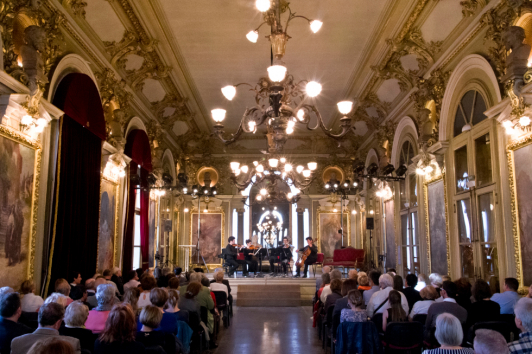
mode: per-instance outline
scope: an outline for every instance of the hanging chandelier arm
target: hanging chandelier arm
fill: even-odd
[[[235,133],[234,133],[230,139],[224,139],[223,136],[223,126],[218,127],[217,129],[215,125],[215,130],[213,134],[217,136],[217,138],[221,140],[225,145],[228,145],[235,142],[240,136],[244,130],[243,124],[245,119],[252,111],[257,109],[258,108],[254,108],[250,109],[246,109],[240,123],[239,127]]]
[[[354,133],[354,127],[351,127],[351,120],[346,117],[342,118],[342,122],[341,126],[342,128],[342,132],[338,134],[333,134],[331,129],[327,129],[323,121],[322,117],[320,113],[316,107],[312,105],[303,105],[303,107],[313,112],[316,115],[318,122],[315,128],[309,127],[310,121],[307,124],[307,130],[316,130],[319,126],[323,132],[328,136],[335,139],[338,139],[343,137],[353,130]]]
[[[263,22],[253,31],[258,32],[261,27],[268,22],[266,21]]]

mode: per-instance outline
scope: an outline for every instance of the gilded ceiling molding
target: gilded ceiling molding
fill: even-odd
[[[95,76],[98,80],[99,88],[105,115],[108,122],[114,119],[112,116],[116,109],[120,109],[122,114],[120,115],[119,122],[124,128],[133,114],[133,111],[130,105],[130,101],[132,100],[132,94],[126,90],[126,81],[117,79],[115,72],[109,68],[105,68],[100,72],[96,72]]]
[[[463,17],[469,17],[474,15],[477,10],[477,9],[482,8],[486,5],[486,0],[464,0],[459,2],[462,8],[462,11]]]
[[[80,17],[84,19],[86,14],[85,7],[87,6],[87,2],[86,2],[82,0],[63,0],[62,3],[63,6],[71,11],[75,16]]]

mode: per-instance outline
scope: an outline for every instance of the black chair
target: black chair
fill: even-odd
[[[23,311],[19,319],[19,322],[31,328],[32,329],[37,329],[38,327],[38,312],[25,312]]]
[[[418,322],[394,322],[388,324],[384,336],[385,353],[421,354],[423,348],[423,341],[424,337],[422,324]]]
[[[222,315],[223,323],[225,328],[227,328],[230,324],[229,312],[229,308],[227,304],[227,294],[223,291],[213,291],[214,296],[215,294],[216,304],[217,308]]]
[[[337,330],[336,337],[335,351],[339,354],[349,353],[366,353],[379,354],[383,352],[381,343],[377,329],[374,323],[370,321],[366,322],[344,322],[340,324]]]
[[[500,321],[490,321],[488,322],[479,322],[472,326],[468,334],[468,345],[472,346],[473,344],[476,330],[481,329],[487,329],[495,331],[500,333],[505,339],[507,343],[512,341],[511,337],[512,333],[511,329],[506,322]]]
[[[427,314],[416,314],[413,318],[412,320],[415,322],[418,322],[424,325],[425,325],[427,317]]]
[[[500,317],[500,321],[506,322],[510,329],[513,335],[512,341],[519,339],[519,335],[522,331],[516,326],[515,321],[515,315],[513,314],[501,314]]]
[[[375,325],[379,333],[382,334],[384,333],[383,329],[383,314],[381,313],[376,313],[371,319],[371,320]]]
[[[332,342],[332,320],[334,308],[336,306],[330,306],[327,310],[327,311],[324,318],[322,326],[322,348],[326,350],[328,343],[329,338]],[[332,343],[331,344],[332,347]]]
[[[191,349],[198,349],[200,353],[203,351],[203,345],[205,334],[203,327],[200,325],[201,319],[197,312],[189,312],[189,325],[193,332],[191,340]]]

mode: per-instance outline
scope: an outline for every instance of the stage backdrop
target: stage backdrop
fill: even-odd
[[[37,206],[41,149],[39,145],[24,138],[16,133],[0,126],[0,287],[9,286],[18,289],[22,282],[33,277],[33,264],[35,241],[36,206]]]
[[[446,219],[445,206],[444,183],[443,179],[438,180],[438,181],[428,184],[425,194],[427,195],[428,211],[428,225],[430,249],[430,271],[441,274],[448,274],[448,269]]]
[[[107,269],[111,269],[114,265],[114,261],[116,245],[117,223],[117,217],[118,185],[115,183],[103,177],[101,181],[100,198],[100,217],[99,226],[98,249],[98,259],[97,268],[100,273]]]
[[[341,249],[341,237],[337,232],[341,228],[340,213],[324,212],[318,211],[318,223],[317,228],[318,232],[317,243],[319,252],[324,253],[324,257],[333,257],[334,249]],[[343,216],[344,220],[344,246],[350,246],[350,230],[349,215],[346,211]]]
[[[200,230],[200,240],[199,244],[201,253],[200,259],[200,263],[202,263],[201,256],[204,258],[207,265],[218,266],[221,264],[221,259],[217,257],[221,252],[222,244],[223,242],[228,243],[224,238],[224,213],[208,212],[210,213],[201,213],[200,220],[201,225]],[[198,234],[198,213],[192,213],[191,216],[191,238],[190,236],[191,245],[196,245]],[[194,248],[191,253],[191,263],[196,264],[197,262],[196,249]]]

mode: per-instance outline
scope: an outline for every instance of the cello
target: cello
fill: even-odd
[[[304,263],[308,257],[311,253],[311,250],[309,246],[307,246],[305,250],[303,252],[299,254],[298,259],[295,265],[297,268],[301,268],[301,267]]]

